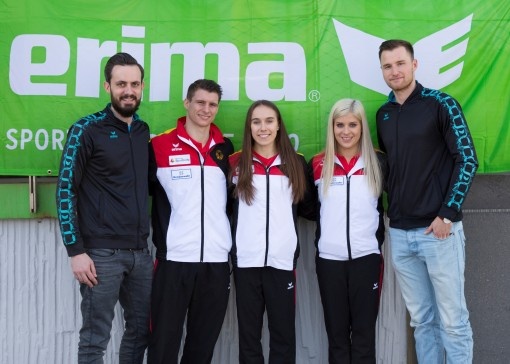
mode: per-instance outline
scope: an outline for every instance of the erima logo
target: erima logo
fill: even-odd
[[[111,131],[110,134],[110,139],[114,139],[118,138],[118,136],[116,132],[117,131]]]
[[[288,285],[287,289],[290,290],[294,288],[294,286],[292,282],[291,282],[289,283],[288,284]]]
[[[223,90],[222,100],[238,100],[244,95],[252,100],[266,99],[273,101],[305,101],[307,96],[306,87],[306,56],[303,46],[295,42],[254,42],[238,45],[228,42],[203,42],[198,41],[180,42],[171,39],[161,42],[146,44],[146,27],[122,25],[121,30],[122,41],[80,37],[76,38],[58,34],[19,34],[12,39],[9,64],[9,84],[12,91],[18,95],[53,95],[66,96],[73,92],[76,97],[99,97],[102,84],[99,71],[104,57],[112,55],[120,51],[130,53],[144,66],[145,56],[150,53],[150,63],[145,64],[150,79],[144,93],[145,99],[149,101],[169,101],[173,92],[181,100],[186,97],[188,85],[197,79],[203,78],[211,58],[215,59],[217,79]],[[179,71],[183,72],[177,76],[182,80],[181,90],[170,90],[171,82]],[[282,82],[280,87],[274,87],[272,79],[275,73],[281,75]],[[34,49],[45,54],[45,60],[41,62],[33,57]],[[62,74],[76,79],[62,82]],[[44,76],[44,81],[38,81],[39,76]],[[161,35],[156,35],[159,41]]]
[[[459,61],[466,53],[469,38],[467,35],[471,29],[473,13],[465,18],[447,27],[420,40],[413,45],[415,57],[419,62],[416,72],[416,80],[424,80],[428,88],[440,89],[452,83],[460,77],[464,63]],[[387,95],[390,91],[381,74],[378,54],[379,46],[385,40],[346,25],[333,19],[334,26],[344,55],[351,80],[359,85],[382,94]],[[444,71],[440,69],[456,64]],[[446,47],[453,42],[454,46]]]
[[[378,288],[378,283],[374,283],[373,286],[373,290],[379,289]]]

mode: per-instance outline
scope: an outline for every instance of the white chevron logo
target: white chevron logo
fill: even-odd
[[[469,37],[467,35],[471,29],[473,14],[443,29],[420,40],[413,45],[416,59],[419,61],[415,76],[418,81],[422,80],[425,87],[440,89],[452,83],[461,76],[464,63],[461,59],[466,54]],[[386,95],[391,91],[382,78],[378,54],[379,46],[385,40],[346,25],[334,19],[333,23],[344,55],[351,80],[357,84],[382,94]],[[451,66],[445,70],[440,69]]]

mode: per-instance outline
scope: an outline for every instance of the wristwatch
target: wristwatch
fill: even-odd
[[[446,224],[450,224],[453,222],[447,218],[442,218],[442,221]]]

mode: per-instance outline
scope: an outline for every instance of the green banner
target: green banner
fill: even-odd
[[[404,0],[342,1],[325,0],[189,1],[133,1],[5,0],[1,4],[0,72],[4,83],[0,96],[0,175],[56,176],[62,148],[70,125],[81,117],[102,109],[110,99],[103,89],[102,71],[107,58],[118,51],[130,52],[146,69],[144,96],[139,113],[149,124],[154,135],[175,126],[176,119],[185,113],[182,103],[188,85],[197,78],[217,79],[225,91],[216,122],[239,149],[246,110],[252,101],[263,98],[274,101],[280,108],[295,147],[308,158],[321,149],[325,139],[325,124],[330,108],[336,100],[346,97],[360,98],[365,104],[373,132],[375,111],[384,102],[389,91],[382,78],[378,60],[378,46],[384,39],[403,38],[414,44],[418,62],[417,78],[424,86],[441,89],[455,97],[462,105],[472,133],[480,162],[479,173],[510,172],[510,80],[507,63],[510,58],[510,0],[485,0],[409,2]]]

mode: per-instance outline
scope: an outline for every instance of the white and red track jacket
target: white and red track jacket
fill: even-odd
[[[211,135],[207,151],[204,156],[189,137],[184,126],[187,118],[183,117],[177,121],[177,127],[155,137],[151,140],[149,172],[149,178],[152,197],[152,210],[153,242],[157,249],[156,258],[182,262],[227,262],[232,243],[230,226],[226,211],[227,195],[228,157],[233,151],[233,146],[229,139],[223,137],[220,130],[211,123]]]
[[[266,168],[262,162],[253,156],[253,178],[252,182],[255,188],[255,197],[252,205],[247,205],[242,199],[234,198],[232,222],[232,234],[233,238],[232,259],[234,265],[241,268],[254,267],[264,267],[268,266],[284,270],[291,270],[295,269],[297,259],[299,255],[299,247],[296,223],[297,223],[298,206],[293,203],[292,191],[288,178],[282,170],[281,160],[278,155],[271,165]],[[236,166],[241,152],[237,152],[230,157],[230,166]],[[306,174],[306,160],[299,154],[303,167],[303,173]],[[232,184],[237,184],[237,171],[233,170]]]
[[[313,157],[310,162],[310,170],[313,175],[313,180],[317,190],[319,206],[319,213],[316,243],[318,254],[321,258],[344,261],[358,258],[371,254],[380,254],[380,246],[384,238],[384,229],[382,199],[371,192],[367,183],[363,172],[364,164],[363,158],[361,156],[347,173],[337,156],[335,160],[334,173],[326,197],[323,192],[323,183],[321,177],[324,155],[321,153]]]

